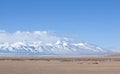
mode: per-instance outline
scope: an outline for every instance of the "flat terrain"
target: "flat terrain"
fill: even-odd
[[[93,58],[59,58],[53,57],[55,58],[45,57],[36,57],[38,58],[34,57],[30,58],[30,57],[1,57],[0,60],[0,74],[120,74],[120,57],[105,57],[97,58],[99,57]]]

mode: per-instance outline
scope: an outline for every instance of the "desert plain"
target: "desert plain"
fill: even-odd
[[[0,57],[0,74],[120,74],[120,57],[113,57],[109,56],[111,57],[91,57],[87,58],[83,57]]]

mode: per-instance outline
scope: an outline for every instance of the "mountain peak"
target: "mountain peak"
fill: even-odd
[[[54,44],[58,45],[62,44],[62,41],[60,40],[56,40],[58,41]]]

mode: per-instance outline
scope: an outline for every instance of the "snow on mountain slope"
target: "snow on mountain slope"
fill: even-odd
[[[103,54],[108,53],[108,51],[100,47],[90,44],[81,42],[79,43],[67,40],[57,40],[56,42],[52,43],[44,43],[40,41],[41,42],[34,42],[28,43],[22,42],[6,43],[0,43],[0,54],[3,55],[69,55],[71,56],[76,55],[80,56],[78,55],[99,55]]]

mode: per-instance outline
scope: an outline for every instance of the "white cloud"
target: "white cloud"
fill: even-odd
[[[59,37],[52,35],[46,31],[35,31],[31,32],[23,31],[17,31],[13,33],[6,32],[2,30],[0,30],[0,43],[8,42],[9,43],[21,41],[28,42],[40,42],[38,41],[47,42],[54,42],[59,39],[61,39]]]

